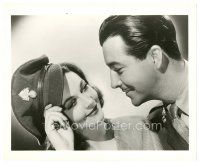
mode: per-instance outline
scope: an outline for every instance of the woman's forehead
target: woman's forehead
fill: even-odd
[[[65,73],[65,76],[68,83],[68,85],[71,95],[74,95],[78,92],[76,91],[80,91],[80,84],[82,79],[75,73],[73,72],[69,72]]]

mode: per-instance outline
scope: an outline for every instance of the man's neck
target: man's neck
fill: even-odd
[[[167,104],[175,102],[182,94],[184,91],[185,87],[187,84],[187,78],[188,74],[187,71],[187,67],[185,63],[185,61],[176,61],[172,60],[170,63],[168,68],[165,74],[161,75],[161,79],[159,84],[158,85],[159,90],[158,91],[158,98]]]

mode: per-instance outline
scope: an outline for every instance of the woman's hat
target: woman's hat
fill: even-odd
[[[12,76],[11,92],[12,108],[15,115],[17,119],[24,128],[38,139],[40,145],[45,141],[46,135],[44,128],[44,109],[46,105],[51,104],[54,106],[58,106],[62,105],[62,101],[64,84],[64,78],[62,69],[59,64],[50,64],[48,57],[44,55],[38,58],[29,61],[19,67]]]

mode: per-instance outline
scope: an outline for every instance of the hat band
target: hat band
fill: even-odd
[[[40,74],[38,81],[38,84],[37,89],[39,94],[38,97],[39,97],[38,100],[39,98],[38,102],[38,106],[39,108],[37,109],[42,110],[44,110],[44,106],[43,93],[44,81],[45,75],[49,68],[52,64],[47,64],[49,65],[44,66],[41,71]]]

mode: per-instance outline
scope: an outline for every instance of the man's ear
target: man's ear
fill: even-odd
[[[157,69],[162,73],[164,73],[167,69],[169,62],[169,60],[167,56],[163,50],[162,50],[160,46],[156,45],[153,45],[150,50],[150,57],[151,57],[154,64]]]

